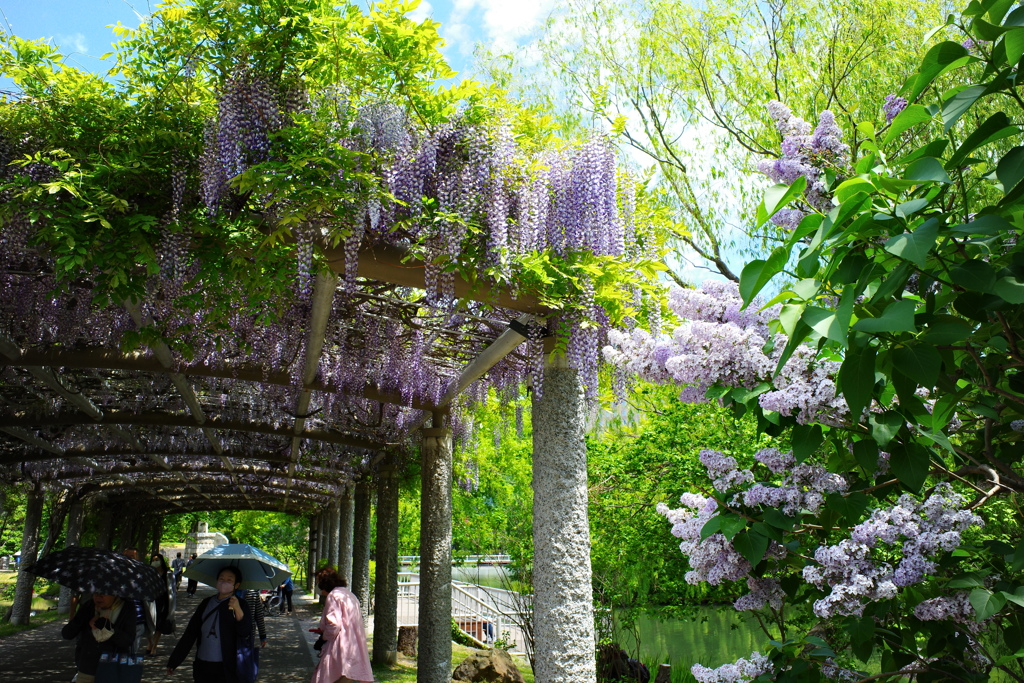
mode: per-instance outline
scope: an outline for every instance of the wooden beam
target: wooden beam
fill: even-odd
[[[154,357],[136,353],[127,355],[116,351],[98,349],[72,350],[55,348],[47,351],[32,350],[26,351],[16,359],[0,356],[0,366],[32,368],[38,366],[43,366],[95,370],[116,370],[160,374],[172,374],[176,372],[188,377],[204,377],[287,386],[294,385],[291,374],[281,371],[265,372],[260,366],[253,364],[229,364],[210,366],[200,365],[186,366],[173,370],[166,368]],[[311,391],[357,397],[379,402],[395,404],[421,410],[432,410],[438,407],[431,403],[415,400],[410,403],[397,394],[383,392],[369,385],[358,393],[344,392],[315,378],[304,386]]]
[[[154,412],[136,414],[119,411],[107,411],[101,420],[91,420],[82,415],[65,413],[35,417],[29,416],[0,416],[0,429],[12,428],[25,429],[36,427],[91,424],[105,425],[116,424],[162,427],[205,428],[216,430],[239,431],[291,438],[294,434],[290,427],[273,427],[268,425],[216,418],[208,418],[204,424],[199,424],[191,416]],[[375,450],[389,446],[397,446],[397,443],[384,443],[367,439],[332,432],[307,430],[301,434],[300,438],[370,450]]]
[[[361,249],[358,258],[358,276],[376,281],[426,290],[424,263],[411,257],[408,252],[397,247],[378,244]],[[524,294],[514,298],[505,290],[493,290],[489,284],[479,281],[471,283],[456,274],[455,279],[455,294],[457,298],[473,300],[521,312],[541,316],[547,315],[550,311],[541,305],[535,297]],[[320,245],[330,269],[342,276],[345,271],[345,254],[343,246]]]

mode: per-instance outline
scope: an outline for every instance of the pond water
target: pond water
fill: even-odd
[[[644,616],[638,619],[637,630],[639,637],[639,658],[646,663],[670,663],[674,670],[680,669],[687,670],[696,662],[713,668],[731,662],[741,657],[747,657],[754,650],[764,651],[767,639],[754,619],[736,612],[731,606],[721,607],[701,607],[694,618],[662,620],[651,616]],[[623,631],[616,623],[617,638],[622,647],[634,657],[637,651],[636,639],[633,633]]]
[[[639,645],[640,659],[647,663],[653,662],[668,663],[677,668],[688,670],[694,662],[714,667],[748,656],[753,650],[765,650],[766,638],[753,619],[737,612],[730,606],[701,607],[694,618],[661,620],[654,616],[644,616],[638,619]],[[455,566],[452,570],[452,579],[495,588],[505,588],[507,584],[503,583],[504,568],[500,566]],[[634,635],[617,629],[617,639],[632,657],[638,652]]]

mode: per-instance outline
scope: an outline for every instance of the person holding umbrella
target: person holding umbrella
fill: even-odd
[[[73,617],[62,629],[61,634],[66,640],[77,638],[75,657],[77,672],[76,683],[93,683],[102,653],[126,652],[133,645],[135,638],[135,613],[134,606],[119,597],[102,593],[92,593],[92,600],[81,604]]]
[[[252,630],[251,616],[247,604],[235,595],[243,580],[242,571],[236,566],[224,566],[217,575],[216,584],[217,594],[200,602],[173,651],[167,665],[167,674],[172,675],[196,644],[197,650],[193,665],[193,680],[197,683],[233,683],[237,682],[236,669],[237,640],[239,635],[248,635]]]

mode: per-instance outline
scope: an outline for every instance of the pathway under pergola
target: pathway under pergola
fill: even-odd
[[[95,322],[83,326],[77,343],[58,342],[23,312],[30,306],[73,307],[74,290],[56,292],[49,302],[28,302],[11,295],[0,307],[5,327],[0,332],[0,477],[30,487],[21,560],[25,565],[37,558],[44,487],[68,490],[67,544],[78,543],[86,514],[99,524],[99,545],[158,547],[163,515],[204,510],[278,510],[309,518],[309,572],[323,558],[341,568],[364,605],[368,604],[371,504],[376,503],[374,659],[393,661],[397,644],[397,576],[398,478],[413,456],[419,456],[422,474],[419,681],[440,683],[450,680],[450,627],[452,435],[448,411],[453,401],[483,376],[531,366],[525,343],[536,345],[549,313],[530,298],[455,279],[455,301],[442,308],[425,304],[420,291],[426,288],[423,264],[391,247],[366,247],[360,252],[357,284],[344,281],[344,255],[324,245],[323,253],[334,272],[318,275],[309,298],[293,304],[302,317],[281,328],[276,364],[243,348],[191,360],[158,342],[125,354]],[[536,680],[578,682],[595,679],[584,433],[584,399],[577,373],[547,350],[542,391],[533,393]],[[356,385],[331,373],[331,367],[379,362],[366,346],[378,343],[364,331],[367,321],[377,321],[395,335],[396,344],[416,344],[435,377],[404,384],[404,367],[378,368],[375,380]],[[130,302],[104,313],[112,327],[143,329],[150,321],[146,306]],[[20,576],[12,621],[27,623],[31,576]],[[0,274],[9,295],[23,278],[45,277],[44,272],[10,269]]]

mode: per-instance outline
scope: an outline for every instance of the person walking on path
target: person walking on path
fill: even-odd
[[[197,587],[198,583],[196,579],[189,578],[187,582],[187,597],[194,597]],[[186,567],[191,566],[197,558],[197,553],[192,553],[190,558],[186,564]]]
[[[358,599],[347,587],[347,581],[333,567],[326,567],[317,574],[317,589],[327,598],[319,627],[311,630],[320,634],[324,639],[321,656],[310,683],[342,683],[352,681],[373,683],[374,679],[369,660],[366,636]]]
[[[171,566],[174,573],[174,581],[175,591],[179,591],[183,571],[187,564],[183,558],[181,552],[178,552],[175,559],[172,561]]]
[[[290,614],[293,611],[292,598],[294,587],[291,576],[287,576],[289,577],[281,584],[280,588],[282,595],[280,606],[280,613],[285,613],[285,602],[287,602],[287,610]]]
[[[265,625],[265,610],[260,595],[259,591],[251,589],[245,591],[245,599],[248,604],[253,620],[253,642],[260,642],[260,648],[266,647],[267,643],[267,637]],[[254,650],[254,652],[258,658],[258,650]]]
[[[134,605],[114,596],[93,592],[92,599],[81,604],[73,617],[61,630],[62,637],[69,640],[77,637],[75,660],[77,671],[75,680],[79,683],[94,683],[100,657],[103,652],[114,653],[119,650],[126,651],[133,645],[136,633]]]
[[[229,566],[221,570],[217,577],[217,594],[201,600],[167,662],[167,674],[172,675],[174,671],[185,659],[194,646],[198,645],[193,665],[193,682],[198,683],[237,683],[236,668],[237,640],[239,634],[248,634],[252,628],[252,618],[245,600],[240,600],[235,594],[242,581],[242,573],[238,568]]]

